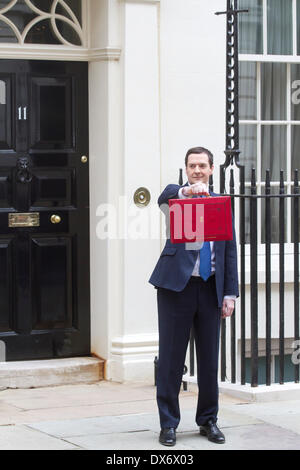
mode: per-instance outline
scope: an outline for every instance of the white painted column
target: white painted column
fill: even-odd
[[[117,381],[134,380],[153,380],[153,363],[158,344],[156,302],[156,291],[148,282],[160,249],[159,234],[156,230],[156,238],[150,239],[155,227],[159,228],[159,212],[156,201],[160,191],[159,85],[158,1],[90,0],[90,57],[94,58],[90,65],[90,167],[91,191],[91,272],[92,352],[107,360],[106,378]],[[145,208],[137,208],[133,203],[134,192],[142,185],[150,191],[152,198],[150,205]],[[101,239],[104,231],[109,232],[109,238]]]
[[[158,348],[156,291],[148,282],[160,249],[159,232],[159,210],[157,206],[157,199],[160,189],[159,74],[159,32],[158,28],[159,8],[159,1],[126,1],[122,1],[123,46],[122,62],[123,72],[123,105],[124,137],[123,158],[117,171],[122,171],[123,185],[125,201],[123,219],[124,236],[121,267],[123,292],[123,321],[116,336],[111,337],[111,354],[108,363],[108,377],[117,380],[153,381],[154,360]],[[139,208],[133,204],[134,192],[141,187],[147,188],[151,195],[151,202],[147,207]]]
[[[99,224],[102,219],[101,214],[106,215],[107,207],[117,207],[119,192],[123,193],[122,171],[119,164],[122,160],[123,128],[121,113],[122,106],[121,92],[122,88],[120,58],[122,52],[119,24],[119,4],[117,0],[89,0],[89,7],[90,54],[91,60],[89,66],[89,117],[90,139],[90,230],[91,252],[90,258],[91,264],[91,352],[104,359],[109,359],[111,345],[110,340],[115,325],[121,326],[123,322],[123,302],[122,265],[122,244],[118,239],[98,238]]]

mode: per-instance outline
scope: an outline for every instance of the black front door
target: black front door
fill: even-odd
[[[6,361],[66,357],[90,354],[89,262],[89,174],[87,158],[88,154],[88,80],[86,63],[44,61],[0,60],[0,340],[6,343]]]

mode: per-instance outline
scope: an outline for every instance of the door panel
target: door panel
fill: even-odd
[[[40,207],[50,207],[54,208],[59,207],[69,207],[67,208],[75,207],[74,200],[74,191],[76,176],[75,169],[67,169],[63,168],[59,170],[54,170],[50,168],[49,170],[33,170],[34,177],[34,181],[32,185],[31,202],[31,208]]]
[[[0,281],[0,339],[6,343],[7,360],[24,360],[85,355],[90,353],[89,247],[89,164],[81,162],[82,155],[88,155],[88,89],[87,64],[72,62],[0,60],[0,109],[0,120],[6,127],[0,136],[0,256],[1,268]]]
[[[72,101],[72,77],[66,77],[62,78],[56,77],[34,77],[29,76],[30,96],[31,121],[30,132],[30,145],[31,149],[50,150],[58,151],[62,149],[70,149],[74,147],[73,125],[74,121]]]
[[[13,317],[13,292],[12,259],[12,239],[0,239],[0,263],[1,267],[0,272],[0,331],[12,331],[13,328],[11,324],[11,321]]]
[[[12,186],[13,174],[12,169],[8,168],[0,168],[0,208],[5,208],[10,207],[12,208],[14,204],[13,203],[14,196],[13,193],[13,184]]]
[[[33,307],[34,317],[34,322],[33,329],[40,330],[45,330],[51,328],[70,328],[73,326],[72,285],[72,251],[70,238],[32,238],[32,266],[34,271],[33,278],[33,295],[34,303]]]

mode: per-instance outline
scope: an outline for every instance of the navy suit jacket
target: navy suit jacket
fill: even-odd
[[[172,244],[169,238],[168,238],[154,270],[150,278],[149,282],[156,287],[160,287],[179,292],[183,290],[187,284],[192,274],[198,254],[198,250],[186,250],[186,243]],[[234,295],[239,297],[237,263],[237,253],[235,231],[233,225],[233,240],[229,241],[218,241],[214,242],[215,258],[215,275],[218,306],[222,308],[223,299],[225,295]],[[169,199],[174,199],[178,198],[179,185],[172,184],[167,186],[158,199],[158,205],[168,204]],[[214,197],[219,196],[211,191],[210,195]]]

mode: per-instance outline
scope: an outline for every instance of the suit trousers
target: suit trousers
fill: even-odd
[[[191,277],[187,285],[183,291],[177,292],[162,288],[158,288],[157,293],[159,329],[159,353],[157,373],[157,401],[159,412],[161,428],[177,427],[180,420],[179,395],[188,343],[192,325],[194,328],[197,365],[198,397],[196,416],[196,422],[199,426],[205,424],[210,418],[217,422],[218,404],[218,363],[220,328],[221,310],[218,306],[215,281],[214,275],[205,281],[197,277]]]

